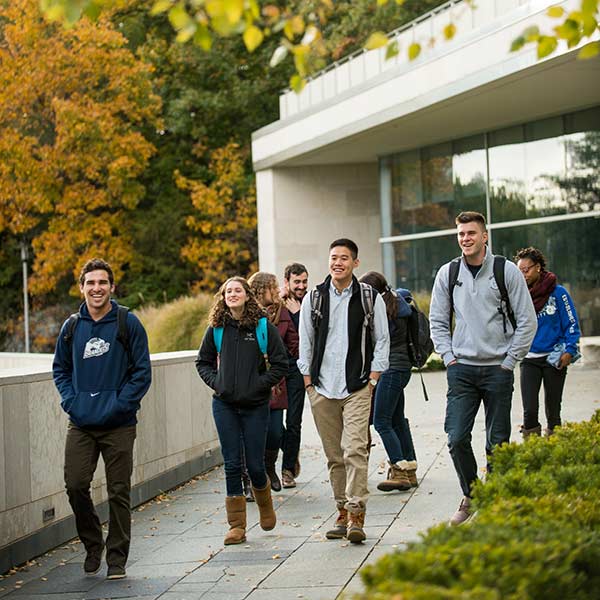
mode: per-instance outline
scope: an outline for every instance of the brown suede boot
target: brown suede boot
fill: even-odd
[[[357,513],[349,513],[348,518],[348,525],[346,538],[352,543],[362,543],[366,539],[366,535],[364,531],[365,511]]]
[[[416,474],[417,466],[417,460],[413,461],[407,461],[408,465],[406,469],[406,473],[412,488],[413,487],[418,487],[418,482]]]
[[[348,520],[348,511],[342,507],[338,509],[338,516],[335,523],[334,527],[326,532],[326,539],[342,539],[346,537]]]
[[[226,496],[226,503],[227,518],[230,528],[224,539],[224,545],[240,544],[246,541],[246,498],[243,496]]]
[[[541,434],[541,426],[539,425],[536,427],[529,429],[527,429],[522,425],[521,424],[520,431],[524,440],[528,438],[530,436],[540,436]]]
[[[395,490],[402,491],[406,491],[411,489],[411,485],[407,473],[407,469],[408,461],[403,460],[395,464],[390,463],[390,467],[386,479],[378,484],[377,487],[380,491],[391,491]]]
[[[282,490],[281,482],[277,474],[276,469],[276,463],[278,456],[278,449],[273,450],[267,449],[265,451],[265,468],[268,476],[270,480],[271,489],[276,492],[278,492]]]
[[[254,495],[259,510],[260,524],[261,528],[266,531],[272,530],[276,524],[276,515],[273,506],[271,494],[271,483],[267,478],[267,483],[265,488],[259,489],[253,486]]]

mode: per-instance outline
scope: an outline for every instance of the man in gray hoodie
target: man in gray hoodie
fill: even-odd
[[[510,418],[515,366],[528,352],[536,331],[537,323],[535,310],[524,278],[513,263],[506,261],[504,267],[504,280],[515,323],[513,328],[496,281],[493,268],[494,257],[487,246],[488,235],[484,216],[476,212],[463,212],[456,217],[458,244],[462,251],[458,273],[450,298],[450,263],[443,265],[437,273],[432,294],[430,313],[431,334],[436,350],[443,359],[447,369],[448,386],[445,425],[450,452],[464,496],[459,508],[450,520],[450,525],[459,525],[471,517],[471,489],[477,478],[477,465],[471,445],[471,434],[477,412],[482,401],[484,405],[486,428],[486,452],[489,457],[494,446],[509,441],[511,426]],[[455,328],[452,332],[452,312],[455,317]]]

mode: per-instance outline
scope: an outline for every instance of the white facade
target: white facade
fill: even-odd
[[[548,0],[491,0],[479,3],[474,13],[462,2],[449,3],[397,33],[401,56],[386,62],[382,50],[361,53],[313,78],[299,96],[287,90],[280,98],[280,119],[253,134],[253,162],[257,173],[260,268],[281,274],[286,263],[294,261],[307,263],[314,284],[327,270],[327,247],[337,237],[349,237],[358,242],[363,269],[383,269],[382,242],[390,242],[390,234],[381,218],[379,158],[386,155],[590,107],[600,104],[600,60],[576,61],[577,49],[567,50],[564,44],[550,57],[538,62],[534,44],[516,53],[509,53],[510,43],[527,27],[535,25],[548,32],[557,22],[545,16],[548,7],[558,3]],[[424,46],[419,58],[409,63],[406,57],[407,47],[414,39]],[[441,31],[451,17],[458,30],[454,40],[445,42]],[[579,3],[575,0],[559,3],[568,10],[574,10]],[[434,48],[427,48],[427,42],[433,33],[437,39]]]

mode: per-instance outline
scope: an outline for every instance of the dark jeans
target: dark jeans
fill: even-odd
[[[391,463],[396,463],[402,460],[416,461],[415,451],[410,429],[409,423],[404,414],[405,404],[404,389],[410,380],[411,370],[387,370],[381,376],[375,390],[374,417],[374,427],[380,436]]]
[[[67,493],[75,517],[78,534],[87,552],[100,554],[103,547],[103,536],[100,521],[91,498],[90,485],[101,453],[105,466],[109,507],[109,528],[106,542],[107,554],[106,558],[108,565],[112,565],[125,567],[129,553],[131,529],[130,495],[133,464],[133,448],[136,435],[136,425],[108,430],[98,430],[82,429],[69,422],[66,440],[64,474]]]
[[[267,476],[265,470],[264,455],[269,418],[269,405],[265,404],[255,407],[236,407],[213,396],[213,414],[220,442],[223,457],[226,480],[227,496],[243,496],[242,478],[242,467],[244,455],[249,476],[253,486],[260,489],[264,488],[267,483]],[[242,448],[241,441],[243,442],[243,453]]]
[[[524,418],[524,429],[533,429],[541,425],[538,420],[539,408],[539,393],[542,382],[544,387],[545,410],[548,430],[552,430],[557,426],[561,425],[561,411],[562,395],[565,383],[567,368],[557,369],[548,363],[545,356],[537,358],[527,358],[522,361],[520,369],[520,380]]]
[[[288,408],[286,412],[286,427],[282,444],[283,453],[282,468],[294,472],[299,452],[301,440],[301,428],[305,397],[304,381],[294,361],[286,378],[288,397]]]
[[[266,443],[266,449],[279,451],[281,446],[284,432],[283,419],[283,409],[270,409],[269,422]]]
[[[514,373],[499,366],[477,366],[461,364],[456,364],[448,367],[447,374],[448,385],[445,430],[448,436],[448,445],[464,496],[471,496],[471,488],[477,477],[477,465],[471,445],[471,434],[476,416],[482,400],[484,404],[486,432],[486,453],[490,456],[494,446],[509,441],[511,428],[510,414],[514,380]]]

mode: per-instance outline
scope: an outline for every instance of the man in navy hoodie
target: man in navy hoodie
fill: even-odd
[[[126,574],[125,568],[129,550],[131,525],[130,506],[131,477],[133,466],[133,447],[136,434],[137,412],[151,382],[151,368],[146,332],[137,317],[118,306],[111,296],[114,291],[114,276],[110,265],[101,259],[92,259],[83,266],[79,279],[80,289],[84,299],[77,314],[64,323],[57,341],[53,367],[54,380],[61,397],[61,405],[69,417],[65,453],[65,480],[68,497],[75,516],[77,531],[87,553],[83,568],[86,574],[93,575],[99,571],[105,545],[109,579],[123,579]],[[105,464],[109,507],[109,530],[105,543],[100,522],[90,495],[90,486],[100,453]],[[124,331],[119,333],[119,309],[124,320]]]

